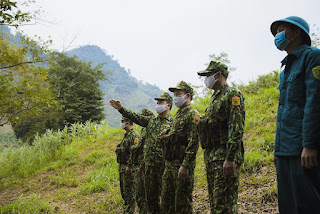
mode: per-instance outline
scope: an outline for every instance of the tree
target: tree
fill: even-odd
[[[31,39],[22,36],[16,39],[9,33],[4,31],[0,33],[0,113],[0,125],[18,123],[25,117],[30,117],[37,116],[40,112],[40,111],[44,106],[48,106],[54,102],[49,89],[49,85],[46,81],[48,71],[43,65],[32,63],[19,63],[22,62],[28,62],[34,60],[42,60],[45,56],[43,50],[37,46],[37,42]]]
[[[312,38],[311,42],[312,42],[311,46],[318,47],[320,47],[320,40],[319,31],[319,27],[318,27],[315,25],[314,24],[311,31],[311,36]]]
[[[0,25],[4,25],[17,27],[21,25],[29,22],[33,19],[34,19],[38,16],[40,11],[38,9],[34,11],[26,11],[22,12],[20,8],[27,8],[29,7],[37,1],[33,0],[28,0],[20,2],[8,0],[1,0],[0,3]]]
[[[93,68],[90,63],[83,62],[76,59],[76,57],[69,57],[61,53],[56,52],[51,54],[51,58],[48,70],[47,83],[49,84],[51,92],[56,101],[56,103],[46,107],[43,107],[40,114],[36,116],[25,118],[13,126],[17,138],[21,139],[26,143],[32,144],[34,137],[38,134],[43,134],[47,129],[58,130],[77,122],[82,123],[90,120],[98,123],[105,118],[103,111],[103,94],[99,87],[100,86],[99,81],[106,79],[102,70],[100,69],[102,65]]]
[[[69,125],[76,122],[85,122],[89,120],[95,122],[99,122],[104,119],[105,116],[103,112],[103,92],[99,89],[100,83],[98,82],[105,79],[103,71],[101,69],[102,65],[99,65],[93,68],[90,63],[83,62],[76,59],[76,57],[69,57],[63,54],[57,53],[53,53],[51,56],[57,60],[50,62],[49,74],[48,79],[50,84],[51,90],[55,96],[63,112],[64,125]],[[59,57],[55,56],[59,55]]]

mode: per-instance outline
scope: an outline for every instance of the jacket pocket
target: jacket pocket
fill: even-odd
[[[302,70],[300,66],[300,68],[294,72],[289,76],[287,82],[288,80],[287,88],[288,86],[288,100],[290,101],[294,101],[296,104],[297,99],[302,97],[304,93],[303,90],[303,86],[304,78],[302,74]]]

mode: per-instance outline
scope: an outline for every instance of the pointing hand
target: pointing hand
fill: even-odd
[[[116,100],[112,99],[110,100],[109,101],[110,105],[114,108],[118,110],[122,108],[122,104],[120,100]]]

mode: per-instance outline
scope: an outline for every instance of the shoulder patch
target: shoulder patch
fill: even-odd
[[[198,124],[200,120],[200,117],[198,116],[194,116],[193,118],[193,122],[194,124]]]
[[[239,96],[236,96],[232,97],[232,105],[237,106],[241,105],[240,104],[240,97]]]
[[[135,139],[134,137],[134,142],[136,145],[139,141],[139,138],[137,137]]]
[[[320,80],[320,66],[317,66],[312,69],[313,74],[316,79]]]

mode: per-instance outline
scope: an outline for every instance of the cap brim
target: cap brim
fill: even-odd
[[[207,76],[207,74],[212,73],[216,73],[214,71],[210,71],[204,70],[206,71],[200,71],[196,73],[200,76]]]
[[[156,97],[158,98],[154,98],[154,100],[166,100],[164,98]]]
[[[174,92],[177,88],[175,87],[171,87],[168,89],[170,92]]]

